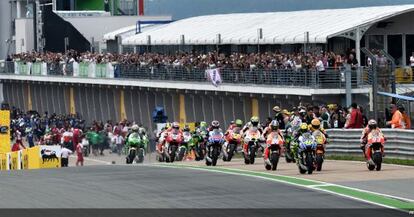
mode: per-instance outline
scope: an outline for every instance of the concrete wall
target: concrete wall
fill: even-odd
[[[333,103],[344,104],[344,96],[339,95],[333,96],[295,96],[247,94],[223,92],[178,90],[155,88],[133,87],[105,85],[77,84],[29,81],[3,80],[0,93],[0,99],[3,92],[4,101],[23,110],[36,110],[40,112],[45,112],[61,114],[80,113],[89,124],[94,120],[108,121],[107,120],[119,121],[125,118],[147,126],[152,130],[154,126],[152,122],[152,112],[156,106],[163,106],[170,121],[189,122],[218,120],[223,126],[227,126],[231,121],[236,119],[249,120],[251,116],[259,116],[262,120],[273,115],[272,108],[277,105],[289,109],[300,104],[326,104]],[[355,95],[354,100],[366,108],[369,101],[365,95]]]
[[[33,19],[19,18],[21,19],[16,19],[15,23],[16,27],[16,32],[15,36],[16,44],[16,53],[29,52],[33,50],[34,48],[34,34],[33,23]]]

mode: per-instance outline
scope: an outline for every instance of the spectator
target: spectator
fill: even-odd
[[[81,142],[79,142],[78,144],[77,142],[76,151],[77,157],[76,166],[83,166],[84,164],[83,150],[83,146]]]
[[[411,119],[407,113],[405,112],[405,108],[403,106],[399,106],[398,109],[402,114],[403,124],[404,128],[407,129],[411,129]]]
[[[390,120],[389,122],[388,120],[387,125],[394,129],[403,129],[404,127],[402,123],[403,121],[403,117],[401,113],[398,109],[398,108],[395,104],[391,104],[390,108],[392,116],[391,122]]]
[[[12,147],[11,151],[14,152],[19,151],[26,148],[25,147],[23,144],[16,142],[15,142]]]
[[[352,70],[355,70],[358,66],[358,62],[355,58],[354,54],[350,54],[348,58],[347,63],[348,64],[350,65]]]
[[[414,52],[412,52],[412,54],[410,58],[410,65],[413,72],[414,72]]]
[[[69,157],[73,152],[69,149],[65,147],[62,147],[61,152],[61,167],[68,167],[69,161]]]
[[[361,112],[356,103],[352,103],[350,110],[349,122],[348,123],[346,127],[348,129],[364,128],[363,127],[363,117]]]

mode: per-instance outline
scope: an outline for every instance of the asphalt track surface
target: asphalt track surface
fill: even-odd
[[[187,169],[167,168],[152,166],[125,166],[109,165],[103,166],[78,167],[46,170],[0,172],[0,208],[152,208],[188,208],[219,209],[255,209],[262,208],[275,209],[279,208],[288,209],[360,209],[369,210],[370,214],[380,216],[395,216],[402,213],[398,211],[381,209],[374,205],[326,193],[256,178]]]

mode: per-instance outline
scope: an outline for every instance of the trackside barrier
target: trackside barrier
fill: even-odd
[[[395,158],[410,159],[414,159],[414,130],[387,129],[381,129],[387,140],[385,144],[385,152],[387,157]],[[330,138],[330,142],[327,146],[327,154],[339,154],[344,155],[348,154],[361,155],[362,153],[360,146],[360,138],[362,134],[362,129],[328,129],[327,132]]]
[[[11,170],[34,169],[57,168],[61,167],[61,160],[60,156],[61,154],[61,150],[60,146],[36,146],[34,147],[14,152],[2,153],[0,155],[0,170]]]

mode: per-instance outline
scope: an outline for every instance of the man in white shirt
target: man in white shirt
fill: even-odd
[[[69,161],[69,154],[70,156],[73,152],[67,148],[66,147],[62,147],[61,152],[61,167],[68,167]]]
[[[321,58],[318,58],[318,60],[316,64],[316,68],[318,72],[325,72],[325,67]]]

